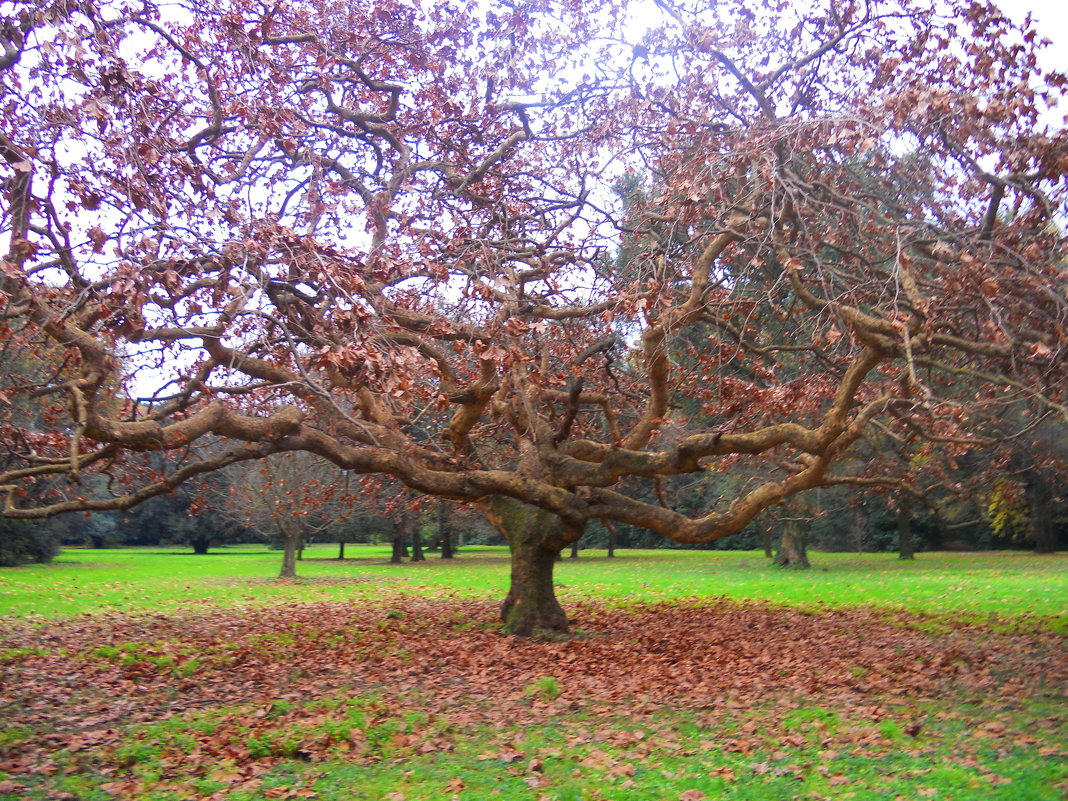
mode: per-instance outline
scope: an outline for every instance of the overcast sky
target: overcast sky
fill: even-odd
[[[1009,16],[1015,20],[1020,21],[1031,11],[1041,35],[1054,43],[1044,52],[1044,66],[1068,73],[1068,0],[995,0],[996,4]]]

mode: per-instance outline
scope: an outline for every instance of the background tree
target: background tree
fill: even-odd
[[[59,551],[59,546],[62,535],[62,524],[59,520],[49,521],[22,521],[0,520],[0,566],[5,567],[16,566],[27,563],[49,563]]]
[[[48,339],[64,358],[34,393],[57,411],[46,431],[4,420],[5,516],[30,519],[75,510],[125,509],[224,466],[303,452],[355,474],[388,474],[417,492],[481,505],[510,542],[513,565],[504,623],[515,633],[568,629],[551,585],[554,559],[596,519],[645,528],[682,543],[706,543],[742,530],[763,510],[819,485],[852,479],[840,460],[874,422],[923,437],[980,440],[993,411],[1026,404],[1065,415],[1065,237],[1050,224],[1065,210],[1066,135],[1041,123],[1040,113],[1064,93],[1065,77],[1037,70],[1035,31],[1018,31],[989,3],[863,2],[657,4],[659,19],[636,41],[628,4],[439,4],[423,16],[401,4],[294,0],[256,9],[242,2],[190,3],[180,20],[136,3],[61,1],[5,5],[0,161],[3,171],[1,312],[20,342]],[[666,486],[673,475],[739,472],[760,477],[695,509],[678,510]],[[623,203],[604,191],[626,170],[651,177],[651,189]],[[161,476],[141,457],[161,450],[175,455]],[[81,475],[113,476],[87,493]],[[625,270],[613,255],[626,243]]]
[[[420,497],[402,488],[390,487],[391,491],[381,510],[392,523],[392,542],[391,563],[400,564],[406,556],[413,562],[425,560],[422,537],[423,526],[426,510]]]
[[[781,533],[779,547],[772,562],[777,566],[795,569],[807,569],[811,566],[808,558],[806,536],[812,522],[811,508],[799,498],[793,498],[783,509],[778,518],[779,528]]]
[[[348,527],[353,505],[352,496],[344,490],[345,483],[338,470],[326,462],[298,452],[278,454],[254,464],[229,468],[229,502],[228,509],[231,517],[267,537],[277,536],[283,552],[280,578],[295,578],[297,555],[312,537],[331,537],[334,530]]]
[[[211,547],[242,538],[247,532],[243,521],[215,505],[211,499],[227,496],[230,485],[225,474],[215,473],[176,487],[172,493],[151,498],[127,511],[122,517],[114,522],[112,533],[120,541],[130,543],[173,545],[180,544],[191,546],[195,554],[206,555]],[[167,472],[161,464],[159,472]]]
[[[899,560],[914,561],[916,548],[913,526],[913,512],[914,504],[909,494],[902,492],[897,499],[896,519],[897,525]]]
[[[430,548],[440,549],[441,559],[454,559],[454,542],[453,533],[450,523],[453,519],[452,508],[447,502],[439,500],[434,514],[435,524],[435,533]]]

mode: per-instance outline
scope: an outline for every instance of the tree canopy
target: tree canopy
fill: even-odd
[[[46,348],[55,369],[0,389],[36,399],[34,419],[2,410],[0,478],[9,518],[129,507],[201,473],[287,451],[309,452],[357,474],[386,473],[421,493],[481,504],[513,545],[513,590],[504,610],[513,631],[567,628],[551,589],[551,559],[594,519],[640,525],[687,544],[738,532],[762,510],[817,485],[849,479],[856,462],[841,458],[869,426],[949,447],[975,447],[1010,405],[1036,415],[1066,415],[1065,131],[1045,123],[1067,80],[1037,68],[1037,31],[1015,27],[988,2],[658,2],[651,18],[622,2],[442,3],[425,12],[397,2],[197,0],[172,7],[124,0],[4,4],[0,137],[3,177],[1,311],[7,338]],[[745,471],[753,480],[696,511],[674,509],[660,478],[704,471]],[[163,473],[139,457],[163,449],[179,467]]]

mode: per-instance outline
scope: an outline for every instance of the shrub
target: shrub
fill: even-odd
[[[32,521],[0,520],[0,566],[8,567],[29,563],[49,563],[59,551],[60,533],[51,521],[42,522]]]

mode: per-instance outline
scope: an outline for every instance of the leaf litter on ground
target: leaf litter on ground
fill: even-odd
[[[1064,690],[1068,669],[1063,639],[1048,631],[1003,631],[964,621],[935,633],[920,618],[865,609],[810,611],[722,600],[636,605],[622,610],[587,602],[572,609],[580,635],[562,642],[507,637],[495,624],[496,606],[486,602],[398,595],[371,603],[302,603],[255,610],[210,609],[175,615],[104,615],[40,624],[15,622],[0,639],[0,718],[14,735],[0,741],[0,787],[58,773],[86,772],[102,777],[104,791],[132,799],[157,784],[181,791],[192,775],[222,788],[215,795],[258,788],[262,775],[289,759],[313,763],[344,759],[373,763],[397,756],[452,752],[476,728],[488,745],[476,756],[522,778],[531,789],[548,785],[545,763],[561,754],[528,752],[515,732],[552,722],[566,732],[566,748],[576,751],[575,771],[593,770],[625,784],[656,755],[692,754],[696,746],[674,730],[672,715],[684,712],[716,734],[695,749],[752,757],[751,773],[776,777],[799,775],[803,768],[790,763],[791,748],[815,747],[830,760],[845,750],[876,756],[894,749],[921,750],[927,716],[960,714],[937,709],[947,695],[1003,704]],[[1054,758],[1068,755],[1065,743],[989,718],[971,733],[977,742],[1027,744]],[[154,748],[157,773],[134,775],[140,747]],[[723,783],[735,782],[737,767],[719,766],[708,773]],[[851,781],[839,771],[825,776],[831,788]],[[681,797],[698,798],[701,789],[683,789]]]

